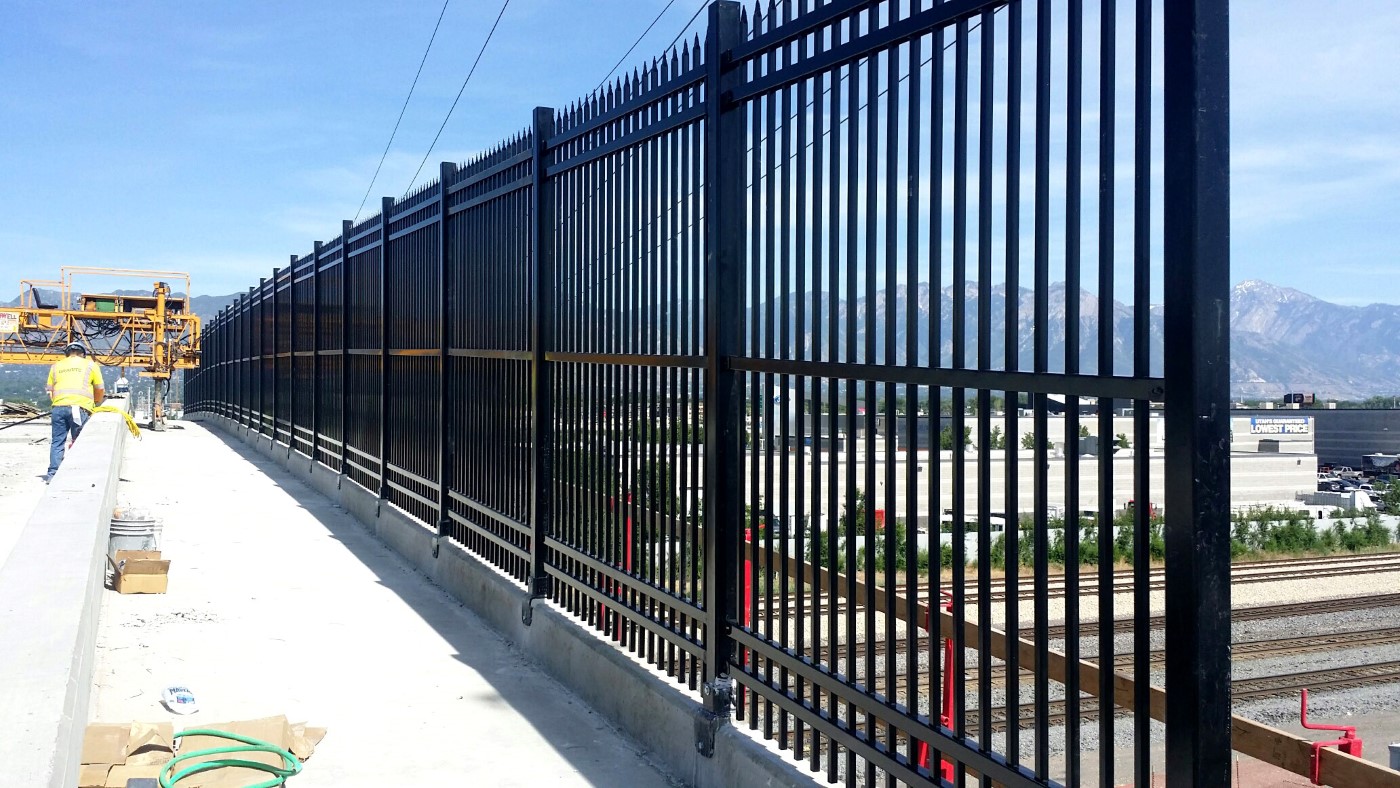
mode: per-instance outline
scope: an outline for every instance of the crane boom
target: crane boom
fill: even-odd
[[[74,267],[63,267],[59,281],[24,280],[19,307],[0,307],[0,363],[48,365],[63,357],[65,346],[77,341],[87,347],[88,357],[106,366],[139,368],[141,376],[157,380],[152,411],[152,428],[164,428],[164,393],[174,370],[198,368],[200,356],[200,318],[189,309],[189,275],[172,272]],[[81,293],[74,285],[75,276],[158,277],[149,293]],[[184,295],[174,296],[166,279],[184,279]],[[41,287],[58,287],[58,303],[46,303]]]

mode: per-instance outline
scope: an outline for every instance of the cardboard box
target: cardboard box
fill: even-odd
[[[105,788],[107,781],[107,776],[113,765],[105,763],[101,764],[84,764],[80,765],[78,788]]]
[[[129,781],[141,778],[158,780],[161,771],[165,768],[165,764],[155,765],[138,765],[125,764],[111,766],[104,788],[127,788]]]
[[[156,778],[175,756],[175,735],[172,723],[142,723],[116,724],[92,723],[86,731],[77,788],[126,788],[130,779]],[[289,751],[301,761],[307,760],[326,733],[326,729],[290,723],[284,715],[261,719],[216,723],[198,726],[254,737]],[[258,770],[239,767],[227,767],[192,775],[179,783],[180,788],[239,788],[264,781],[269,775]],[[179,741],[181,751],[187,753],[209,748],[233,746],[236,742],[216,737],[190,736]],[[237,759],[282,765],[282,759],[275,754],[251,752],[232,756]],[[200,762],[229,756],[211,755],[181,763],[181,768]],[[9,785],[0,778],[0,785]]]
[[[159,594],[166,593],[168,582],[169,560],[162,560],[160,551],[118,550],[111,559],[116,571],[113,589],[122,594],[133,594],[140,593]]]
[[[129,780],[143,777],[156,778],[163,767],[174,757],[173,749],[174,735],[172,723],[157,723],[89,724],[85,733],[77,788],[126,788]]]

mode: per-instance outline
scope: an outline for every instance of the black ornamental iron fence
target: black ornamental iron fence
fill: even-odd
[[[565,110],[537,109],[528,129],[465,165],[443,164],[440,178],[277,270],[210,322],[203,367],[188,383],[190,411],[220,414],[342,473],[493,564],[696,693],[718,723],[733,716],[835,783],[982,781],[1007,785],[1148,783],[1162,762],[1171,781],[1223,784],[1230,754],[1226,419],[1228,257],[1226,4],[1218,2],[952,0],[792,0],[747,11],[728,1],[711,5],[707,33]],[[1150,571],[1166,557],[1165,670],[1152,665]],[[1152,719],[1165,719],[1165,745],[1154,752]],[[1155,710],[1151,682],[1171,690]]]

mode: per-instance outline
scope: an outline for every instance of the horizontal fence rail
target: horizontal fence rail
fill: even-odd
[[[187,381],[188,411],[221,415],[345,476],[496,567],[695,694],[716,725],[736,719],[835,784],[1149,784],[1154,773],[1201,785],[1229,779],[1227,457],[1219,455],[1225,420],[1194,418],[1226,407],[1226,336],[1212,316],[1228,295],[1226,4],[1140,0],[791,0],[748,8],[712,3],[707,32],[564,110],[538,109],[522,132],[424,186],[277,269],[208,323],[202,368]],[[1151,570],[1167,556],[1166,672],[1152,662]],[[1166,746],[1153,745],[1154,720],[1165,720]],[[1133,581],[1119,597],[1111,590],[1123,570]]]

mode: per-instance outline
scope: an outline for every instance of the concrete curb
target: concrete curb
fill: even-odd
[[[119,414],[96,414],[85,427],[21,533],[0,573],[0,694],[0,764],[4,764],[5,784],[65,788],[75,785],[91,695],[96,636],[111,513],[115,500],[127,430]]]
[[[433,557],[436,532],[369,491],[297,452],[288,457],[286,445],[276,445],[225,417],[193,413],[185,418],[206,423],[253,447],[344,508],[369,531],[444,590],[463,603],[530,658],[642,746],[672,776],[698,788],[729,788],[735,786],[816,786],[817,781],[769,747],[731,725],[722,725],[716,733],[713,758],[700,757],[695,748],[696,727],[707,723],[698,699],[658,676],[548,602],[535,601],[531,626],[523,624],[522,615],[528,596],[522,587],[454,542],[441,542],[437,558]]]

